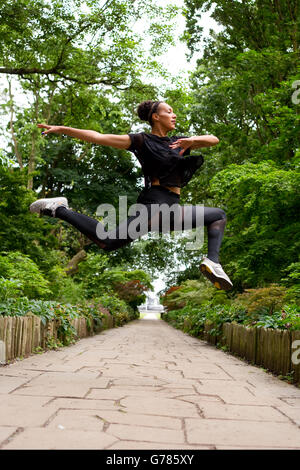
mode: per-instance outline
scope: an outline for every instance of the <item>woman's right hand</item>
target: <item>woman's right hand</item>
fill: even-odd
[[[37,127],[41,128],[46,129],[46,130],[42,132],[42,135],[45,135],[51,133],[56,133],[61,134],[62,132],[62,126],[53,126],[45,124],[37,124]]]

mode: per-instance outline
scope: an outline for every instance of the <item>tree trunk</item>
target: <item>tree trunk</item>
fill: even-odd
[[[17,159],[20,169],[23,169],[23,164],[22,157],[19,151],[18,144],[14,130],[13,121],[14,109],[13,102],[13,98],[11,86],[11,82],[12,81],[8,80],[8,86],[10,105],[10,126],[11,134],[15,152],[15,155]]]
[[[38,86],[35,91],[35,95],[34,112],[32,119],[33,128],[31,136],[31,150],[28,163],[28,180],[27,189],[32,190],[33,186],[33,173],[35,170],[37,154],[39,150],[38,136],[39,134],[38,129],[36,126],[38,120],[39,110],[39,91]]]
[[[75,274],[78,270],[78,264],[86,258],[87,254],[85,251],[85,250],[82,249],[70,260],[65,270],[68,276],[71,275]]]

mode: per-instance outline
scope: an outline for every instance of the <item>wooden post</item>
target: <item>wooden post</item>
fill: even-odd
[[[3,340],[0,340],[0,365],[2,365],[6,364],[6,351],[5,344]]]
[[[204,328],[204,340],[214,345],[216,344],[216,336],[211,334],[210,331],[211,330],[214,328],[214,324],[210,321],[205,321]]]
[[[5,317],[0,315],[0,340],[3,341],[4,341],[5,331]]]
[[[244,338],[245,344],[245,351],[244,349],[245,358],[254,364],[256,363],[256,359],[257,339],[257,328],[247,328],[245,327],[246,334]]]
[[[40,318],[36,316],[34,316],[33,319],[33,335],[32,348],[32,352],[34,352],[41,344],[41,337],[40,339],[41,331],[40,325],[41,321]]]
[[[8,361],[12,359],[12,331],[13,317],[5,317],[5,334],[4,341],[6,345],[6,360]]]
[[[21,328],[21,317],[15,317],[14,320],[15,327],[13,330],[14,345],[13,350],[13,358],[19,357],[20,355],[20,348]]]
[[[31,354],[33,349],[32,350],[33,336],[33,314],[28,314],[26,315],[27,329],[26,348],[25,350],[27,355]]]
[[[23,329],[21,347],[21,353],[22,357],[25,357],[26,355],[26,345],[28,333],[28,319],[25,317],[23,317]]]
[[[4,340],[5,334],[5,317],[4,317],[0,315],[0,364],[5,364],[6,362],[6,345]]]
[[[232,345],[232,329],[233,331],[232,325],[234,324],[230,323],[224,323],[223,326],[222,345],[227,346],[229,351],[231,351]]]

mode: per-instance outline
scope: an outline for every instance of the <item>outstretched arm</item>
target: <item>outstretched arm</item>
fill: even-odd
[[[179,152],[181,156],[187,149],[192,149],[204,147],[208,147],[213,146],[219,143],[219,139],[213,135],[202,135],[200,136],[191,137],[187,138],[183,138],[179,139],[171,144],[170,145],[171,148],[177,148],[179,147],[183,149]]]
[[[131,138],[127,135],[101,134],[95,131],[89,130],[78,129],[64,126],[53,126],[45,124],[37,124],[38,127],[46,130],[41,133],[45,135],[52,133],[64,134],[84,141],[106,146],[109,146],[120,149],[128,149],[131,143],[130,139]]]

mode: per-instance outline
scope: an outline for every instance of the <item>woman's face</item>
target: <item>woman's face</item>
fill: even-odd
[[[159,105],[156,113],[153,113],[152,118],[153,125],[157,124],[161,126],[167,130],[168,131],[175,129],[176,120],[176,116],[173,111],[172,107],[170,106],[166,103],[163,102],[159,104]]]

